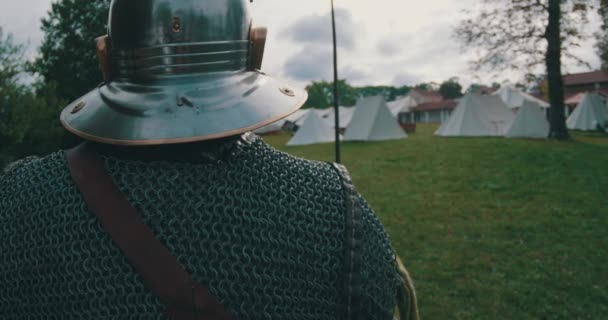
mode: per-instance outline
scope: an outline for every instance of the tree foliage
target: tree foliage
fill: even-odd
[[[548,38],[547,29],[549,18],[549,3],[558,2],[561,8],[560,31],[562,41],[561,47],[564,58],[573,60],[578,63],[588,65],[588,63],[573,54],[572,49],[576,47],[580,47],[580,43],[587,38],[583,28],[588,22],[589,0],[482,0],[480,7],[475,10],[469,10],[467,18],[461,21],[455,30],[455,37],[462,41],[465,48],[475,49],[478,57],[471,62],[472,69],[479,71],[487,71],[511,69],[528,70],[540,65],[544,65]]]
[[[19,86],[17,77],[21,71],[23,50],[23,46],[14,44],[13,39],[11,35],[4,36],[0,27],[0,143],[3,153],[6,153],[13,141],[20,142],[23,138],[23,134],[21,128],[24,120],[18,111],[15,106],[21,103],[25,91]]]
[[[310,107],[323,109],[328,107],[333,106],[333,82],[321,81],[319,82],[313,82],[306,87],[309,97],[304,107],[306,108]],[[339,100],[339,104],[342,106],[351,106],[355,104],[357,99],[357,95],[354,88],[347,83],[346,80],[338,80]]]
[[[88,92],[102,81],[102,77],[99,71],[95,52],[94,39],[106,33],[110,0],[87,1],[75,0],[61,0],[53,3],[47,17],[42,20],[42,30],[45,36],[39,50],[40,54],[32,66],[32,70],[42,76],[45,82],[57,82],[57,92],[60,97],[71,101]]]
[[[597,52],[600,58],[602,65],[602,70],[608,70],[608,0],[600,0],[600,4],[598,12],[602,20],[602,24],[601,29],[597,34],[598,41],[597,44]]]
[[[34,90],[19,83],[18,79],[24,69],[24,61],[22,60],[23,46],[15,44],[10,36],[3,37],[1,28],[0,31],[0,168],[10,162],[25,156],[36,154],[41,155],[57,149],[61,142],[64,132],[60,125],[58,118],[60,108],[65,103],[56,97],[54,84],[45,85],[37,84]]]
[[[401,96],[406,95],[411,88],[407,86],[398,87],[388,86],[375,86],[353,87],[345,80],[339,80],[338,84],[339,96],[339,104],[342,106],[351,106],[355,105],[359,97],[368,96],[373,96],[382,95],[388,101],[392,101]],[[333,82],[321,81],[316,81],[306,86],[309,97],[304,107],[324,108],[333,107]]]
[[[478,49],[478,59],[472,61],[472,69],[479,71],[488,68],[492,70],[518,69],[533,73],[532,68],[544,63],[546,67],[551,107],[550,136],[557,139],[565,139],[569,137],[565,123],[563,86],[561,74],[562,57],[582,64],[589,65],[574,55],[570,49],[580,46],[581,41],[587,38],[582,29],[588,21],[588,11],[592,8],[590,0],[485,0],[478,10],[469,12],[469,18],[463,20],[455,31],[455,36],[461,40],[465,47]]]
[[[16,45],[13,41],[12,35],[9,34],[5,36],[1,27],[0,28],[0,87],[3,88],[9,85],[15,85],[17,81],[17,76],[22,70],[22,66],[21,59],[23,55],[23,45]]]
[[[463,96],[462,89],[463,89],[459,82],[458,78],[451,78],[446,81],[445,81],[440,85],[439,92],[443,98],[444,99],[453,99],[458,98]]]

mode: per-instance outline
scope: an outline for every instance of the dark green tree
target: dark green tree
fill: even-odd
[[[65,132],[59,122],[59,111],[65,103],[56,97],[54,84],[43,85],[35,83],[34,90],[19,83],[19,76],[26,76],[22,57],[23,47],[13,43],[11,35],[4,37],[0,28],[0,168],[13,161],[28,155],[42,155],[59,148],[61,140]]]
[[[411,89],[412,88],[404,84],[404,86],[393,88],[395,89],[391,91],[391,96],[389,100],[387,101],[393,101],[397,99],[399,97],[407,95]]]
[[[45,35],[39,51],[39,56],[32,65],[32,70],[42,76],[46,83],[53,82],[57,84],[57,93],[59,97],[71,101],[86,93],[100,83],[102,79],[96,58],[94,39],[107,33],[108,11],[110,0],[83,1],[79,0],[61,0],[53,3],[47,17],[42,20],[42,30]]]
[[[313,82],[305,87],[308,94],[308,99],[305,104],[303,108],[325,108],[329,107],[333,91],[331,91],[332,84],[325,81],[319,82]]]
[[[597,34],[598,41],[596,46],[598,55],[599,55],[602,64],[601,67],[604,70],[608,70],[608,0],[600,0],[600,4],[598,12],[602,20],[601,30]]]
[[[353,87],[344,80],[339,80],[338,86],[339,88],[339,100],[341,106],[354,106],[359,97],[372,96],[376,96],[380,95],[384,97],[386,101],[393,101],[400,96],[404,96],[412,89],[406,85],[400,87],[386,86],[375,86]],[[309,97],[304,107],[307,108],[312,107],[317,108],[321,108],[333,107],[333,83],[324,81],[313,82],[306,87]]]
[[[306,87],[309,97],[304,106],[306,108],[317,108],[321,109],[329,107],[333,107],[333,82],[320,81],[318,82],[313,82]],[[357,91],[344,80],[339,80],[338,83],[339,96],[340,106],[351,106],[355,104],[358,97]]]
[[[0,27],[0,89],[10,85],[16,85],[17,81],[17,76],[22,70],[22,66],[23,46],[15,44],[11,34],[4,35],[2,27]]]
[[[416,89],[427,91],[432,91],[433,89],[432,85],[429,83],[421,83],[414,86],[415,90]]]
[[[362,96],[365,97],[382,95],[385,99],[386,100],[390,100],[390,87],[384,86],[363,86],[365,87],[361,87],[357,88],[358,93]]]
[[[22,70],[22,66],[23,46],[15,44],[11,35],[4,35],[1,27],[0,29],[0,149],[1,157],[0,162],[6,162],[11,148],[14,144],[22,141],[23,137],[23,128],[25,121],[22,114],[18,112],[18,107],[22,104],[22,99],[27,91],[18,84],[18,76]]]
[[[359,96],[375,96],[380,95],[384,97],[386,101],[394,101],[397,97],[406,95],[409,91],[411,87],[405,86],[400,87],[386,86],[367,86],[363,87],[359,87],[355,88]]]
[[[566,127],[564,111],[564,93],[561,73],[562,57],[586,64],[569,50],[578,46],[585,37],[582,29],[588,20],[587,12],[591,9],[589,0],[484,0],[483,5],[477,12],[469,12],[469,17],[463,20],[455,31],[455,36],[462,41],[465,47],[479,49],[479,59],[472,62],[473,69],[478,71],[488,67],[493,70],[515,69],[528,70],[544,63],[547,73],[551,108],[550,127],[550,137],[561,140],[568,139],[569,135]]]
[[[440,84],[439,92],[444,99],[453,99],[458,98],[463,96],[462,89],[463,89],[459,82],[459,78],[454,77]]]

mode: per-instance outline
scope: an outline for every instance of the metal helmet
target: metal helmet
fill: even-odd
[[[65,108],[61,115],[61,122],[69,131],[87,140],[120,145],[148,145],[190,142],[224,137],[256,129],[285,117],[299,109],[308,97],[305,91],[295,89],[259,71],[263,55],[266,33],[264,28],[253,28],[247,0],[112,0],[109,21],[109,36],[97,38],[98,55],[105,82]]]

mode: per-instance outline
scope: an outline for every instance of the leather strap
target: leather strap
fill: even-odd
[[[95,214],[104,229],[118,246],[134,268],[143,278],[145,284],[167,307],[167,314],[171,320],[228,320],[232,318],[221,304],[212,296],[207,288],[201,284],[196,282],[169,251],[154,235],[137,211],[113,182],[111,177],[107,172],[102,162],[90,145],[84,143],[77,147],[67,151],[67,159],[72,177],[79,189],[91,212]]]

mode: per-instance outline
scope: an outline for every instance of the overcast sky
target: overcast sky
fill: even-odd
[[[462,16],[462,10],[478,4],[481,0],[429,0],[425,1],[403,0],[335,0],[337,11],[337,22],[339,45],[339,68],[340,78],[345,78],[353,85],[412,85],[423,82],[440,82],[454,76],[458,76],[465,85],[474,82],[500,82],[504,80],[519,81],[525,71],[506,72],[495,75],[475,74],[467,69],[467,63],[471,58],[471,53],[463,53],[459,45],[452,37],[452,30]],[[268,27],[269,33],[263,68],[266,72],[282,78],[302,87],[313,80],[332,80],[332,70],[330,0],[255,0],[252,5],[255,24]],[[40,20],[49,9],[51,0],[0,0],[0,26],[14,35],[17,41],[29,44],[29,54],[34,55],[41,39]],[[590,40],[575,52],[596,68],[600,65],[593,48],[594,40]],[[588,69],[567,64],[565,72],[587,71]],[[597,26],[597,20],[591,24]]]

